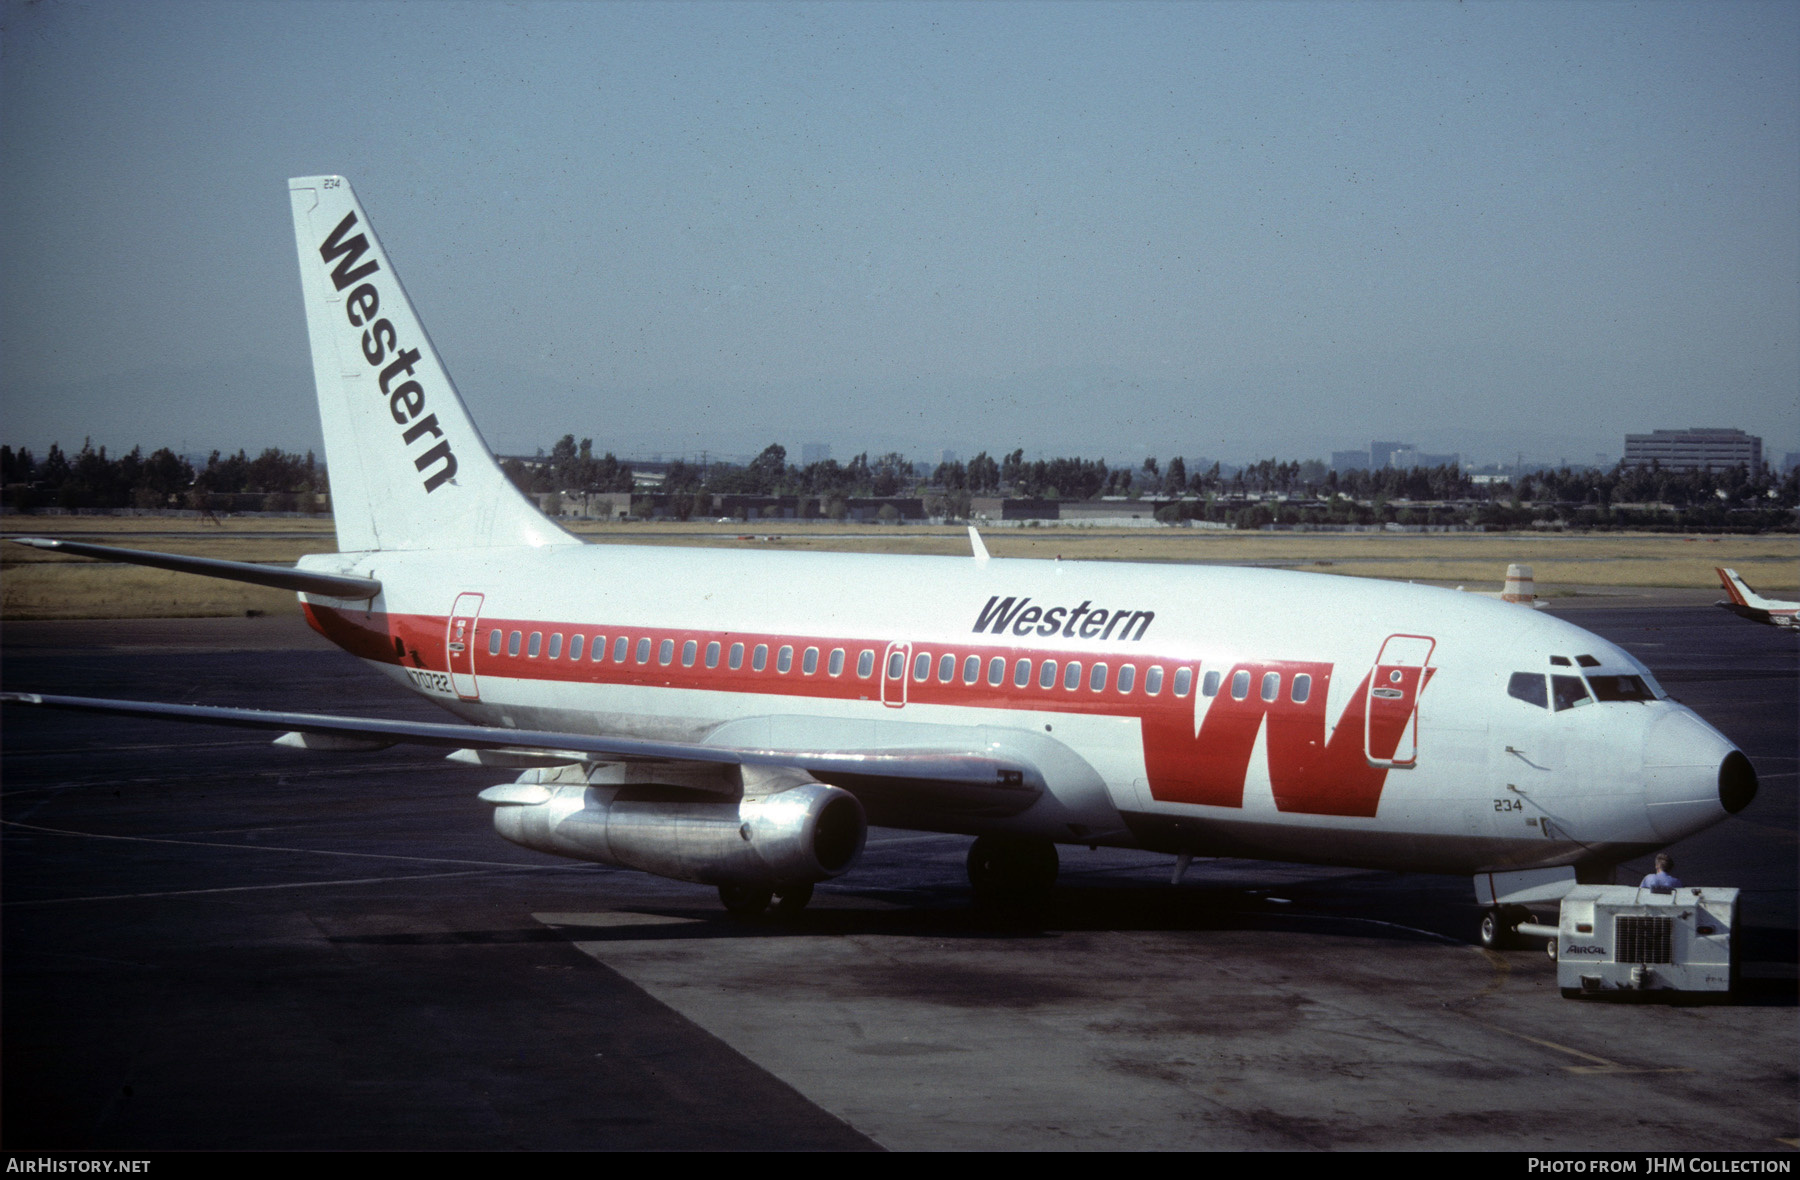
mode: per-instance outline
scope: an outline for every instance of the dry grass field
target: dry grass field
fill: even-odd
[[[1235,533],[1187,529],[1008,528],[984,530],[984,541],[996,557],[1259,565],[1497,590],[1508,562],[1531,564],[1541,596],[1596,593],[1605,588],[1715,588],[1714,566],[1732,566],[1761,592],[1791,599],[1800,588],[1800,541],[1791,535],[1752,536],[1640,535]],[[291,610],[294,596],[285,592],[131,566],[72,559],[14,545],[0,546],[0,619],[199,617]],[[41,535],[245,561],[291,563],[303,554],[332,551],[336,544],[329,519],[231,517],[208,523],[186,517],[0,517],[4,536]],[[572,530],[593,543],[683,545],[786,550],[966,555],[969,543],[963,528],[814,524],[764,521],[749,524],[578,524]]]

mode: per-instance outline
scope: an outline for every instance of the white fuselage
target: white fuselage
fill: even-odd
[[[896,789],[859,791],[874,823],[938,830],[1033,835],[1059,841],[1443,872],[1473,872],[1621,860],[1721,820],[1721,766],[1733,745],[1661,691],[1640,663],[1615,646],[1561,620],[1493,600],[1427,587],[1291,572],[1192,566],[565,545],[543,547],[330,554],[305,559],[302,567],[379,578],[385,593],[368,605],[307,596],[313,626],[462,718],[492,725],[772,749],[991,750],[1038,766],[1048,789],[1028,810],[1001,816]]]

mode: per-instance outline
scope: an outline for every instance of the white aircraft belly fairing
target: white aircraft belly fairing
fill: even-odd
[[[1410,585],[1270,570],[989,559],[977,536],[971,559],[584,545],[537,512],[493,462],[345,180],[325,176],[289,182],[341,553],[304,558],[294,572],[84,546],[85,553],[294,587],[315,630],[461,719],[441,724],[9,694],[6,700],[292,731],[285,742],[317,749],[412,741],[451,747],[458,761],[529,768],[485,793],[501,835],[530,847],[715,884],[733,908],[756,910],[774,893],[791,905],[854,863],[867,822],[977,835],[976,883],[1043,883],[1056,841],[1448,873],[1595,872],[1701,829],[1748,805],[1756,783],[1747,759],[1619,648],[1560,620],[1492,600]]]

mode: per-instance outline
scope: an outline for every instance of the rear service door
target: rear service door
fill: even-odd
[[[1419,694],[1424,683],[1435,640],[1421,635],[1394,634],[1385,639],[1369,681],[1365,712],[1365,755],[1370,766],[1405,770],[1417,764],[1417,711]]]
[[[478,700],[478,688],[473,665],[477,623],[484,597],[481,593],[462,593],[457,597],[447,624],[446,642],[447,664],[455,690],[460,699]]]

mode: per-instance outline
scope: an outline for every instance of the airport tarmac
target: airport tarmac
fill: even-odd
[[[792,922],[729,920],[710,889],[537,855],[501,842],[475,792],[506,777],[405,750],[330,756],[278,749],[254,733],[7,708],[0,756],[0,1143],[8,1149],[779,1149],[880,1148],[1782,1150],[1800,1137],[1796,968],[1800,899],[1796,639],[1708,607],[1649,598],[1576,599],[1555,608],[1644,658],[1666,687],[1744,747],[1760,774],[1761,794],[1748,811],[1674,849],[1687,880],[1747,889],[1744,995],[1728,1006],[1565,1002],[1541,949],[1492,954],[1471,945],[1478,912],[1467,880],[1238,861],[1199,862],[1172,888],[1168,856],[1066,848],[1057,896],[1039,922],[1005,921],[969,908],[961,838],[876,829],[863,861]],[[8,624],[0,651],[4,688],[429,718],[442,715],[314,637],[294,618]]]

